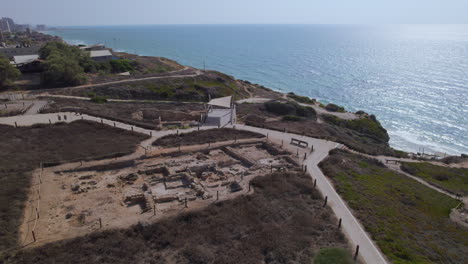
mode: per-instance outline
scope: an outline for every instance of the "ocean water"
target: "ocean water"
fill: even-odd
[[[363,110],[376,115],[391,136],[390,144],[395,148],[415,152],[423,150],[427,153],[438,151],[453,154],[468,153],[468,25],[403,25],[381,26],[349,25],[150,25],[144,26],[114,26],[72,27],[48,32],[74,44],[87,44],[102,43],[114,49],[144,55],[161,56],[173,59],[185,65],[222,71],[237,78],[251,81],[282,92],[293,92],[315,98],[326,103],[333,102],[351,111]]]

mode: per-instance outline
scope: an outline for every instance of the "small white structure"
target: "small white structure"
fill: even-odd
[[[114,56],[113,55],[108,49],[104,49],[106,50],[91,50],[90,53],[90,57],[95,61],[100,62],[105,61],[112,60]]]
[[[229,124],[235,124],[236,111],[235,106],[232,101],[232,96],[228,96],[226,97],[218,98],[210,100],[207,104],[207,110],[206,115],[204,119],[204,125],[209,126],[214,126],[223,127]]]

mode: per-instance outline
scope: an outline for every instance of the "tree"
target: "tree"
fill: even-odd
[[[12,85],[14,81],[15,80],[21,75],[20,71],[13,66],[8,59],[2,56],[0,56],[0,88],[3,88]]]
[[[82,84],[86,82],[86,77],[82,67],[80,67],[79,62],[70,57],[64,55],[57,52],[52,52],[48,57],[45,63],[45,69],[42,75],[42,82],[47,85],[55,86],[64,85],[66,86],[69,85],[73,86]]]
[[[82,84],[86,82],[85,69],[88,71],[95,71],[94,65],[90,63],[89,55],[78,48],[73,46],[70,46],[62,42],[50,42],[40,48],[39,52],[40,58],[47,60],[44,65],[45,70],[42,74],[42,82],[47,85],[54,86],[66,86],[70,85],[73,86]]]

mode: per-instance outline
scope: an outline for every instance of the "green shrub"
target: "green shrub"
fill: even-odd
[[[112,60],[109,62],[113,73],[128,72],[134,71],[135,69],[136,62],[127,59],[123,59],[121,60]]]
[[[1,88],[12,85],[14,80],[18,78],[20,75],[20,71],[16,69],[13,65],[11,65],[9,60],[1,55],[0,56],[0,88]]]
[[[347,128],[367,135],[381,142],[388,142],[389,138],[387,131],[384,129],[374,116],[359,118],[360,119],[347,120],[339,118],[333,115],[325,114],[321,116],[323,120],[328,123],[334,125]]]
[[[352,264],[354,263],[351,256],[348,251],[342,248],[324,248],[326,249],[321,249],[315,258],[313,263],[316,264]]]
[[[94,103],[105,103],[107,102],[107,98],[105,97],[99,96],[95,96],[93,97],[92,97],[90,101]]]
[[[312,119],[316,120],[316,114],[315,110],[311,107],[305,107],[293,102],[289,102],[283,103],[275,101],[269,101],[264,103],[265,109],[270,112],[279,115],[294,115],[298,116]]]
[[[285,121],[301,121],[304,119],[298,116],[292,115],[286,115],[282,117],[282,120]]]
[[[325,107],[326,110],[332,112],[345,112],[345,111],[344,107],[333,104],[329,103],[331,104],[327,104]]]
[[[264,103],[266,110],[272,113],[279,115],[286,115],[295,114],[296,110],[295,106],[291,103],[283,103],[275,101],[269,101]]]
[[[298,105],[296,107],[296,114],[299,116],[304,117],[311,118],[315,119],[316,118],[316,114],[315,110],[311,107],[306,107]]]
[[[315,104],[316,100],[314,99],[312,99],[306,96],[301,96],[294,94],[296,93],[290,92],[287,96],[292,99],[293,99],[298,102],[302,103],[311,104]]]

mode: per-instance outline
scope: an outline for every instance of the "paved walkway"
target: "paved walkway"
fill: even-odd
[[[48,103],[48,101],[32,101],[32,106],[23,114],[26,115],[34,115],[38,114],[41,109],[45,107]]]
[[[353,247],[360,246],[359,254],[362,260],[368,264],[374,264],[387,263],[386,259],[367,234],[342,199],[336,192],[332,185],[318,167],[319,162],[326,158],[330,150],[342,146],[334,142],[317,139],[304,136],[237,124],[233,128],[238,129],[251,131],[263,134],[276,143],[281,144],[294,153],[294,151],[301,157],[307,156],[303,164],[307,166],[307,170],[317,182],[317,187],[321,191],[322,195],[328,197],[328,204],[331,208],[337,217],[342,219],[342,230],[350,242]],[[147,134],[152,135],[154,138],[176,133],[176,130],[155,131],[141,128],[122,123],[87,115],[78,115],[68,112],[63,113],[39,114],[32,116],[19,116],[0,118],[0,124],[24,126],[28,126],[39,123],[46,124],[60,122],[70,122],[81,119],[99,122],[124,129]],[[311,154],[310,148],[303,149],[290,145],[291,138],[299,139],[308,142],[309,146],[313,145],[314,150]],[[151,144],[152,140],[147,140],[142,147],[146,148]],[[181,131],[181,133],[192,131],[199,128],[193,128]],[[205,129],[214,128],[204,126],[199,129]],[[63,119],[66,115],[66,120]]]

